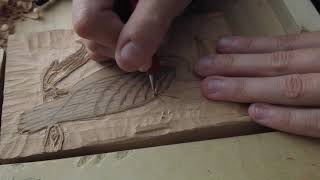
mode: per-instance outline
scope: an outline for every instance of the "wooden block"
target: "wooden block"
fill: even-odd
[[[0,49],[0,101],[1,105],[0,110],[0,114],[2,114],[2,110],[3,96],[4,80],[5,63],[6,57],[5,50],[1,48]],[[0,128],[1,126],[1,122],[2,122],[0,117]]]
[[[60,0],[55,3],[51,5],[46,9],[41,12],[41,15],[42,19],[38,20],[31,20],[27,19],[24,21],[18,21],[16,24],[15,30],[15,34],[22,34],[34,32],[39,32],[52,30],[61,29],[72,29],[72,19],[71,12],[72,0]]]
[[[9,60],[7,72],[5,95],[4,113],[2,117],[0,155],[0,163],[31,161],[43,159],[49,159],[104,152],[122,149],[151,146],[216,137],[223,137],[256,132],[256,126],[251,123],[246,113],[246,107],[234,104],[216,103],[212,104],[203,99],[197,99],[204,103],[196,103],[192,97],[201,97],[198,90],[190,96],[183,86],[175,88],[171,87],[164,93],[176,91],[182,92],[179,97],[188,97],[180,101],[189,103],[185,106],[178,106],[179,112],[187,112],[176,115],[168,114],[166,110],[178,102],[170,103],[164,110],[159,99],[153,100],[147,105],[150,109],[141,113],[141,107],[129,110],[121,114],[114,114],[101,118],[91,118],[87,121],[65,122],[58,125],[53,123],[51,127],[32,133],[22,135],[18,133],[18,125],[21,119],[20,115],[44,104],[42,80],[45,71],[56,58],[60,62],[66,57],[76,52],[80,45],[74,42],[78,38],[70,31],[57,31],[26,35],[22,33],[51,30],[56,28],[65,29],[71,29],[71,0],[58,2],[55,7],[46,12],[42,22],[30,21],[19,22],[16,29],[19,35],[11,37],[9,44]],[[284,13],[278,14],[280,8],[274,10],[274,1],[270,0],[238,1],[231,0],[218,2],[206,0],[200,9],[194,9],[198,16],[193,17],[194,21],[190,21],[189,17],[180,19],[172,30],[169,45],[161,51],[163,55],[178,55],[191,62],[199,57],[213,50],[211,46],[218,36],[229,35],[231,30],[234,34],[257,35],[273,35],[284,34],[295,30],[295,22],[299,27],[303,23],[314,24],[308,18],[314,11],[302,17],[301,13],[297,13],[299,8],[283,0],[281,0],[293,17],[288,24],[285,17],[290,16]],[[89,76],[90,76],[103,67],[91,62],[72,72],[72,68],[65,71],[68,77],[59,82],[56,86],[61,91],[54,91],[60,96],[72,89],[76,83]],[[203,19],[203,7],[209,13],[218,9],[222,11],[227,20],[227,24],[221,15],[211,14],[213,19]],[[170,121],[153,120],[162,116],[169,117]],[[197,80],[193,82],[195,89],[199,88]],[[56,75],[52,82],[60,79]],[[186,31],[181,32],[178,28],[182,28]],[[307,11],[303,5],[302,11]],[[194,47],[201,47],[196,51]],[[192,39],[196,33],[197,38]],[[182,72],[178,71],[178,75]]]
[[[3,71],[2,66],[2,65],[5,60],[5,50],[1,48],[0,49],[0,67],[1,67],[0,71],[1,75]]]
[[[320,148],[320,144],[319,140],[308,139],[276,133],[263,134],[230,138],[183,144],[152,148],[88,156],[51,161],[20,164],[0,166],[0,179],[9,180],[43,179],[47,180],[66,179],[75,179],[79,180],[96,179],[103,177],[107,179],[129,179],[133,180],[150,179],[156,180],[171,179],[179,179],[192,180],[196,179],[251,180],[282,180],[301,179],[316,180],[320,178],[320,158],[319,154]]]
[[[293,25],[288,25],[289,23],[287,22],[291,22],[291,24],[296,24],[302,32],[309,31],[319,31],[320,29],[320,18],[319,13],[316,9],[313,4],[310,0],[303,1],[297,0],[285,0],[279,1],[273,0],[269,0],[271,5],[272,5],[274,10],[278,13],[279,18],[284,27],[289,27],[288,30],[289,31]],[[287,14],[283,12],[288,12]]]
[[[147,76],[143,73],[124,73],[109,63],[102,65],[88,60],[85,48],[77,41],[78,37],[71,31],[53,31],[13,36],[9,39],[3,114],[1,137],[0,156],[1,162],[10,162],[19,160],[35,160],[118,150],[167,144],[209,138],[230,136],[256,132],[258,126],[251,122],[247,114],[247,109],[246,105],[216,102],[212,102],[202,97],[200,90],[200,79],[193,74],[192,68],[195,61],[205,55],[214,52],[213,44],[219,37],[231,34],[222,14],[213,12],[206,14],[194,14],[178,19],[169,34],[167,41],[159,52],[158,58],[163,64],[162,73],[158,75],[157,88],[159,92],[159,96],[154,96],[149,85]]]

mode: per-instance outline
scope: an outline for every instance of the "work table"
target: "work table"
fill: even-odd
[[[227,124],[221,124],[226,130],[221,133],[217,130],[217,137],[210,136],[210,140],[195,142],[162,146],[161,142],[155,147],[149,148],[150,144],[137,147],[144,149],[127,150],[125,147],[122,151],[107,153],[97,150],[101,153],[88,156],[74,157],[93,153],[76,151],[59,156],[46,156],[40,157],[14,160],[14,164],[0,165],[0,179],[13,179],[17,180],[32,179],[63,179],[63,177],[73,177],[70,179],[99,179],[99,177],[105,177],[121,179],[127,178],[134,179],[193,179],[197,178],[204,179],[294,179],[320,179],[320,158],[319,154],[320,146],[320,140],[300,137],[272,131],[256,125],[245,119],[245,123],[236,128],[242,128],[237,133]],[[307,1],[291,0],[276,1],[272,0],[254,0],[254,4],[249,0],[244,0],[240,3],[231,1],[220,6],[224,12],[230,12],[226,18],[232,30],[232,34],[255,35],[275,35],[291,33],[298,33],[305,30],[310,31],[320,30],[320,19]],[[71,29],[71,0],[61,1],[45,11],[43,20],[35,21],[29,20],[17,23],[16,36],[23,34],[55,30],[59,29],[66,30]],[[40,160],[56,159],[57,157],[66,159],[37,162],[32,162]],[[246,15],[240,15],[245,8]],[[26,161],[32,161],[28,163],[20,163]],[[299,8],[305,11],[300,13]],[[251,30],[254,24],[255,30]],[[204,135],[202,140],[206,139]]]

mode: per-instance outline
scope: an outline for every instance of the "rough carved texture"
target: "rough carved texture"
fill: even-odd
[[[34,5],[31,0],[0,0],[0,48],[6,48],[7,46],[7,39],[9,34],[13,34],[14,32],[15,27],[14,26],[17,20],[28,18],[32,18],[32,15],[39,15],[36,13],[31,13],[34,7]]]
[[[56,155],[63,155],[66,150],[74,150],[78,152],[82,149],[91,148],[99,152],[108,151],[118,145],[126,149],[127,143],[136,145],[144,148],[146,141],[156,144],[166,143],[157,138],[164,137],[170,142],[174,142],[185,132],[191,133],[195,131],[200,133],[203,128],[209,129],[212,135],[217,136],[221,133],[230,133],[237,130],[232,127],[232,132],[228,131],[229,123],[233,126],[238,124],[242,127],[250,124],[246,107],[238,104],[216,102],[212,102],[202,97],[200,89],[200,79],[193,74],[192,67],[199,57],[214,52],[213,43],[221,36],[231,34],[222,14],[215,13],[181,16],[173,25],[168,35],[166,42],[159,51],[159,58],[168,63],[167,73],[159,76],[168,78],[175,77],[169,88],[158,97],[146,104],[145,99],[140,95],[135,102],[143,102],[144,105],[121,112],[104,115],[104,108],[98,108],[96,112],[88,108],[90,103],[82,104],[83,108],[78,113],[68,114],[65,107],[58,111],[54,118],[50,117],[42,121],[43,117],[37,118],[34,113],[28,115],[35,116],[30,123],[38,120],[50,128],[55,122],[47,124],[49,119],[70,120],[84,118],[87,121],[69,121],[63,123],[64,139],[62,149]],[[40,110],[50,106],[71,105],[75,99],[70,97],[83,92],[93,95],[93,91],[103,91],[104,88],[97,88],[100,81],[103,86],[115,80],[117,76],[122,75],[121,82],[126,86],[135,86],[134,90],[137,91],[142,85],[147,75],[134,74],[130,75],[120,74],[118,70],[90,61],[78,68],[53,86],[59,89],[68,89],[68,94],[49,102],[44,102],[43,95],[43,74],[56,58],[60,63],[82,47],[74,41],[79,38],[71,31],[52,31],[11,37],[9,42],[2,120],[0,150],[0,159],[9,159],[33,156],[40,157],[46,154],[43,144],[45,133],[44,129],[34,133],[19,134],[18,127],[22,115],[27,116],[33,108]],[[126,97],[119,94],[129,94],[125,92],[121,92],[114,97],[110,111],[119,111],[119,104],[123,103],[122,108],[127,106],[129,101],[132,106],[133,93]],[[131,83],[123,83],[129,78],[142,78],[138,81],[127,81]],[[107,107],[102,102],[108,102],[108,99],[102,101],[101,107]],[[170,73],[173,64],[175,75]],[[56,81],[59,76],[55,76],[50,82]],[[117,83],[113,83],[112,89],[118,87]],[[95,98],[100,97],[97,92]],[[113,95],[102,97],[109,98]],[[65,103],[70,98],[71,102]],[[30,122],[24,121],[25,125]],[[96,117],[97,113],[102,115]]]
[[[44,102],[49,102],[55,99],[69,93],[65,90],[56,88],[57,83],[58,83],[68,76],[77,69],[83,65],[88,62],[89,58],[84,45],[80,42],[82,41],[76,41],[81,44],[81,45],[80,49],[68,57],[60,63],[59,64],[59,60],[54,60],[50,65],[46,71],[43,77],[42,87],[43,91],[43,98]]]
[[[56,124],[52,126],[47,128],[45,133],[46,135],[44,139],[44,143],[43,144],[45,153],[46,152],[56,152],[61,150],[63,146],[64,140],[64,133],[63,128],[58,124]]]
[[[104,69],[100,70],[86,78],[82,80],[70,89],[68,96],[36,107],[31,110],[26,112],[21,115],[21,122],[19,128],[21,132],[35,132],[52,125],[63,122],[79,120],[86,120],[97,117],[122,112],[126,110],[142,106],[157,98],[155,97],[151,88],[148,76],[144,73],[137,72],[135,73],[127,73],[120,70],[113,61],[106,64]],[[156,80],[156,88],[160,96],[168,88],[175,78],[175,68],[163,64],[159,73],[155,74]],[[64,72],[72,72],[78,64],[75,62],[84,62],[85,55],[81,58],[70,59],[75,55],[71,55],[60,64],[70,64],[70,66],[61,66],[66,68],[61,72],[53,70],[59,78],[55,81],[48,83],[51,86],[46,85],[43,92],[48,92],[47,90],[59,92],[55,88],[51,88],[57,82],[70,74]],[[52,70],[51,66],[46,74]],[[68,63],[64,61],[73,60]],[[44,97],[49,97],[46,93]]]

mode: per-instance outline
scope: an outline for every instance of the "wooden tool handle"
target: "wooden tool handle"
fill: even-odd
[[[160,64],[157,58],[156,57],[155,55],[153,58],[152,66],[151,67],[147,72],[147,74],[151,75],[154,74],[160,70]]]

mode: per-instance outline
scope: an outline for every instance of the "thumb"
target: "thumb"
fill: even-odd
[[[127,71],[136,71],[147,66],[151,65],[153,55],[154,55],[161,44],[162,40],[167,32],[170,26],[173,19],[180,14],[191,1],[192,0],[140,0],[134,12],[120,34],[117,45],[116,52],[116,60],[119,66],[123,69]]]

